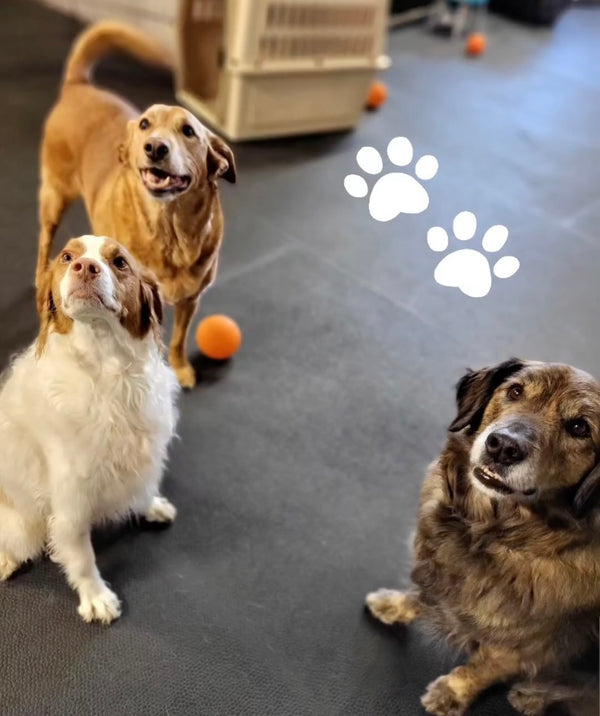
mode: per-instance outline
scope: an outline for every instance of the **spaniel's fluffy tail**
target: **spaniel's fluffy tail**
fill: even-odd
[[[94,69],[100,60],[109,55],[117,52],[130,55],[142,62],[172,69],[174,63],[171,53],[144,34],[124,24],[110,21],[105,21],[93,25],[87,29],[76,39],[66,63],[63,84],[84,83],[91,83]]]

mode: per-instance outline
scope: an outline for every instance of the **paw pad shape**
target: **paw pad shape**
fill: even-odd
[[[433,155],[424,155],[416,161],[413,173],[393,171],[382,174],[384,166],[383,159],[378,150],[373,147],[366,146],[357,151],[356,160],[359,167],[364,173],[374,176],[380,175],[371,189],[363,176],[356,174],[348,174],[344,180],[344,186],[348,194],[355,198],[364,198],[369,196],[369,212],[372,218],[381,222],[391,221],[401,214],[419,214],[429,207],[429,195],[419,180],[426,181],[433,178],[438,170],[438,161]],[[408,167],[413,161],[413,147],[407,137],[395,137],[388,143],[387,156],[392,165],[399,167]]]
[[[489,258],[481,251],[468,248],[451,251],[436,266],[434,276],[437,283],[447,287],[456,287],[464,294],[473,298],[482,298],[490,292],[492,285],[492,274],[498,278],[510,278],[517,272],[520,266],[519,260],[513,256],[504,256],[496,260],[491,270]],[[477,230],[477,220],[472,212],[464,211],[456,215],[453,222],[453,232],[456,239],[466,242],[472,240]],[[484,252],[491,254],[501,251],[508,238],[508,229],[502,225],[494,225],[487,229],[481,241],[481,246]],[[430,250],[437,252],[447,251],[449,244],[449,236],[443,227],[436,226],[428,230],[427,241]]]

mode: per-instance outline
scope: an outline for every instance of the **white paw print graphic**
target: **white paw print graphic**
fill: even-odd
[[[440,261],[435,269],[434,276],[437,283],[443,286],[459,288],[465,295],[475,298],[485,297],[492,287],[492,274],[488,258],[480,251],[472,249],[459,249],[448,254]],[[476,233],[477,221],[473,212],[463,211],[456,215],[453,222],[454,237],[461,241],[471,240]],[[502,225],[493,225],[485,232],[481,244],[484,251],[490,253],[499,252],[504,246],[508,238],[508,229]],[[493,274],[498,278],[510,278],[517,272],[520,266],[519,260],[513,256],[503,256],[494,263]],[[449,244],[448,234],[444,228],[437,226],[428,230],[427,242],[431,250],[438,252],[447,251]]]
[[[369,203],[369,211],[372,218],[381,222],[387,222],[394,219],[402,213],[409,214],[417,214],[426,210],[429,204],[429,195],[421,183],[410,174],[403,172],[389,172],[378,178],[370,192]],[[395,137],[389,143],[387,149],[388,160],[395,166],[405,167],[413,161],[413,148],[411,142],[405,137]],[[357,153],[356,160],[360,169],[367,174],[378,175],[383,171],[383,160],[380,153],[373,147],[363,147]],[[436,158],[431,155],[423,155],[415,164],[414,173],[422,182],[435,177],[439,166]],[[355,198],[365,198],[369,193],[369,187],[365,178],[357,174],[348,174],[344,180],[344,186],[348,194]]]

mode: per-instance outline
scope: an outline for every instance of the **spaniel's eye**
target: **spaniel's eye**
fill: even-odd
[[[182,128],[182,133],[187,137],[191,137],[189,138],[196,136],[195,132],[192,126],[188,124],[184,124]]]
[[[61,256],[61,262],[67,264],[71,262],[72,262],[73,258],[72,254],[68,252],[63,252]]]
[[[113,264],[116,268],[120,270],[124,270],[128,268],[129,267],[127,262],[125,258],[119,255],[113,259]]]
[[[591,433],[589,423],[583,418],[575,418],[566,422],[566,430],[572,437],[580,439],[590,437]]]
[[[146,118],[142,118],[140,122],[139,123],[139,127],[141,130],[145,130],[149,128],[150,124],[149,120]]]
[[[508,399],[514,401],[518,400],[522,397],[523,393],[523,386],[519,384],[513,384],[508,388],[507,395]]]

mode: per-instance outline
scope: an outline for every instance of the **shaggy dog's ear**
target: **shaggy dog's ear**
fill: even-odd
[[[600,487],[600,464],[599,462],[583,480],[579,486],[575,495],[574,502],[575,511],[578,515],[582,515],[584,511],[598,491]]]
[[[449,431],[456,432],[468,427],[470,433],[475,432],[481,423],[485,409],[496,389],[512,375],[524,367],[525,362],[519,359],[512,358],[493,367],[489,367],[476,371],[469,370],[459,381],[456,388],[456,398],[458,410],[457,416],[449,427]]]

